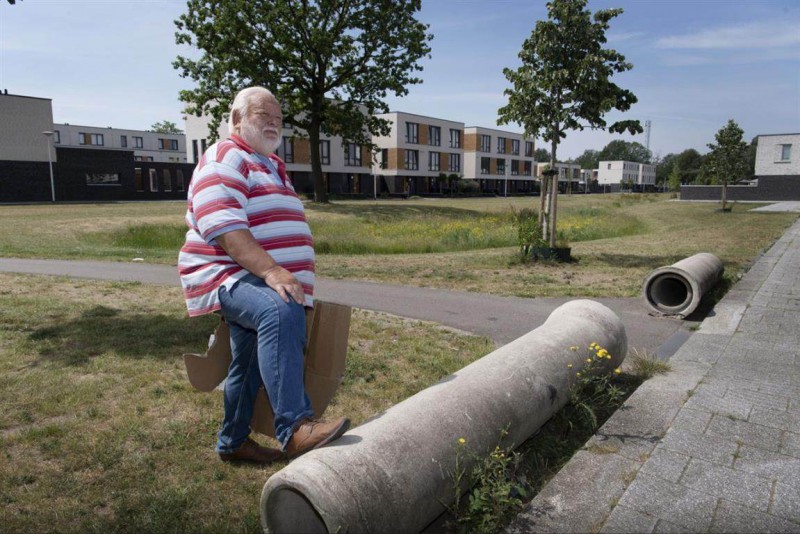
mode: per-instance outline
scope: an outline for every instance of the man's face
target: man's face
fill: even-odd
[[[240,126],[240,134],[242,138],[248,145],[261,154],[266,155],[273,153],[280,145],[281,141],[282,112],[279,104],[275,99],[264,96],[257,96],[251,104],[248,115],[242,118]]]

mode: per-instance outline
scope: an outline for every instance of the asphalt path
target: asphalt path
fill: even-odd
[[[317,299],[438,323],[453,328],[490,337],[499,346],[507,343],[540,326],[554,309],[573,298],[520,298],[379,283],[318,278],[315,293]],[[180,284],[175,266],[134,263],[0,258],[0,272],[8,272],[120,281],[138,281],[143,283],[175,286]],[[677,319],[651,316],[642,301],[637,298],[601,298],[596,300],[606,305],[620,317],[625,325],[630,347],[647,351],[662,358],[669,357],[691,333],[683,327],[684,322]]]

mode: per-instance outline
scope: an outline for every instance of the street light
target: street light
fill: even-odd
[[[55,204],[55,196],[54,181],[52,161],[51,150],[51,139],[54,134],[54,131],[44,131],[42,135],[45,135],[47,139],[48,151],[48,157],[50,177],[51,193],[51,201]]]

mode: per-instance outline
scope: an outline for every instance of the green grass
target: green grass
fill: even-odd
[[[266,468],[227,465],[218,460],[213,449],[222,414],[221,392],[201,393],[190,388],[180,354],[201,351],[217,320],[214,316],[188,320],[179,288],[0,273],[0,452],[0,530],[11,532],[259,532],[258,501],[263,484],[283,463]],[[432,325],[372,312],[356,311],[352,320],[345,380],[325,415],[348,415],[356,424],[419,391],[494,349],[490,339],[461,334]]]

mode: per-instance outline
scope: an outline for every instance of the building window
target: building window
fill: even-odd
[[[441,146],[441,128],[436,126],[428,126],[429,141],[429,145],[434,146]]]
[[[533,155],[534,143],[532,142],[526,141],[525,144],[525,157],[533,157],[534,153]]]
[[[455,129],[450,129],[450,137],[449,148],[461,148],[461,130]]]
[[[418,170],[419,166],[419,150],[405,150],[405,170]]]
[[[791,144],[783,144],[778,146],[780,146],[780,161],[789,161],[791,158]]]
[[[181,192],[185,191],[185,183],[183,171],[180,169],[176,169],[176,175],[177,189],[180,193]]]
[[[529,161],[525,161],[523,167],[523,175],[527,176],[531,176],[532,172],[532,163]]]
[[[121,135],[120,138],[120,146],[123,148],[127,148],[128,144],[127,143],[127,136],[125,135]]]
[[[519,175],[519,160],[512,160],[511,163],[511,176],[515,176]]]
[[[485,152],[491,152],[491,136],[487,135],[481,135],[480,138],[480,151]]]
[[[155,169],[149,169],[149,184],[151,192],[158,192],[158,182],[157,173]]]
[[[611,163],[607,164],[607,169],[610,170],[611,168],[611,164],[609,164]]]
[[[360,147],[355,143],[343,143],[345,163],[346,166],[362,166],[361,152]]]
[[[286,163],[294,163],[293,146],[293,139],[289,137],[283,137],[283,158]]]
[[[162,178],[162,190],[166,192],[172,192],[171,177],[171,172],[167,169],[163,169]]]
[[[410,122],[406,122],[406,142],[412,144],[418,144],[419,124]]]
[[[440,171],[440,152],[429,152],[428,170],[433,171]]]
[[[178,141],[174,139],[166,139],[158,138],[158,150],[178,150]]]
[[[321,164],[324,165],[330,165],[330,140],[321,140],[319,145]]]
[[[192,143],[193,163],[197,163],[199,161],[198,148],[198,142],[195,138],[194,140],[193,138]]]
[[[144,192],[144,185],[143,178],[142,169],[138,167],[134,169],[134,178],[135,188],[137,192]]]
[[[143,138],[141,137],[133,136],[134,146],[134,148],[143,148]]]
[[[55,145],[56,144],[60,144],[60,131],[56,130],[54,132],[54,137],[53,137]]]
[[[483,174],[489,174],[490,170],[490,158],[488,157],[481,157],[481,169],[480,173]]]
[[[86,184],[89,186],[104,186],[109,185],[120,186],[119,173],[88,173],[85,175],[86,179]]]
[[[504,175],[505,173],[505,159],[501,158],[498,158],[496,162],[497,168],[497,174],[500,175]]]
[[[506,139],[502,137],[498,137],[497,140],[497,153],[500,154],[505,154],[506,152],[505,147],[505,143]]]
[[[512,155],[517,155],[518,157],[520,150],[520,141],[515,139],[513,141],[512,139],[512,144],[511,151]]]
[[[79,132],[79,141],[80,145],[104,146],[104,134],[90,134]]]
[[[461,154],[449,154],[449,171],[454,172],[461,172]]]
[[[388,149],[381,149],[381,157],[380,168],[383,169],[387,169],[388,167]]]

